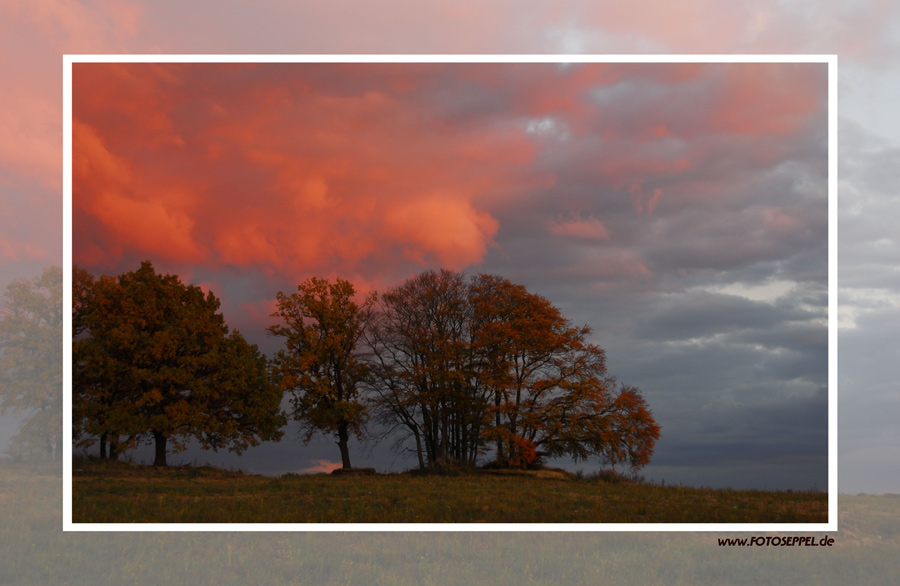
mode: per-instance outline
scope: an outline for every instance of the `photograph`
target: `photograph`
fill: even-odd
[[[900,168],[900,3],[877,0],[763,0],[743,4],[718,0],[491,0],[357,0],[188,3],[169,0],[7,0],[0,3],[0,512],[0,585],[148,585],[461,586],[847,584],[894,586],[900,573],[900,359],[900,232],[896,169]]]
[[[71,346],[72,524],[287,524],[520,525],[710,524],[826,524],[829,517],[829,60],[743,59],[455,58],[254,60],[252,56],[150,60],[108,57],[71,62]]]

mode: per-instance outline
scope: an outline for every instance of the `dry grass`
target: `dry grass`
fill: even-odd
[[[448,475],[394,474],[368,476],[290,475],[276,479],[208,468],[153,469],[126,464],[84,463],[73,477],[73,517],[79,523],[540,523],[819,523],[827,521],[827,494],[720,490],[657,486],[605,477],[579,478],[560,470],[518,471],[499,470]]]

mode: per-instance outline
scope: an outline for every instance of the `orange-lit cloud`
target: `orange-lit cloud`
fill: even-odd
[[[421,265],[427,264],[427,255],[433,255],[442,266],[458,270],[470,264],[477,264],[485,253],[487,244],[497,231],[498,222],[488,214],[476,211],[469,202],[453,195],[436,193],[426,194],[387,210],[384,220],[385,231],[400,241],[406,255]]]
[[[360,262],[386,263],[398,255],[423,267],[431,263],[458,268],[479,263],[497,230],[497,222],[484,207],[485,198],[509,185],[526,185],[534,180],[526,170],[536,151],[526,139],[507,128],[473,128],[461,131],[404,95],[415,90],[416,80],[388,74],[389,84],[377,79],[361,89],[320,65],[301,71],[282,66],[76,65],[74,140],[74,206],[92,219],[92,255],[104,248],[113,254],[126,248],[137,254],[158,255],[175,260],[241,266],[266,266],[285,273],[327,271],[336,264],[352,275]]]
[[[105,270],[128,270],[147,257],[182,275],[193,272],[204,282],[230,282],[227,274],[256,275],[265,283],[236,285],[224,303],[243,314],[237,321],[269,324],[274,292],[291,288],[312,275],[352,279],[360,294],[393,286],[406,277],[427,268],[475,269],[495,252],[510,259],[516,245],[538,246],[564,260],[566,274],[587,278],[644,280],[652,275],[640,251],[628,248],[632,220],[646,222],[699,205],[722,206],[727,194],[782,159],[784,150],[823,112],[825,70],[822,66],[691,64],[490,65],[486,64],[78,64],[73,79],[73,201],[75,262]],[[590,259],[565,249],[592,250]],[[500,218],[519,218],[505,229]],[[561,237],[535,244],[539,235]]]
[[[112,265],[127,248],[152,258],[177,258],[182,261],[197,262],[204,258],[203,252],[191,235],[195,221],[183,206],[186,201],[183,185],[173,184],[154,191],[152,184],[144,185],[136,176],[133,162],[112,153],[94,128],[75,119],[73,123],[73,156],[72,161],[73,183],[78,186],[74,207],[81,213],[89,216],[105,228],[106,233],[101,235],[85,230],[76,231],[73,249],[76,263]],[[100,260],[101,249],[105,249],[108,257]]]
[[[11,263],[35,261],[60,265],[62,252],[62,153],[63,137],[61,55],[76,53],[110,53],[125,52],[121,45],[138,33],[143,8],[139,2],[127,0],[100,0],[89,2],[72,2],[64,0],[11,0],[0,3],[0,53],[6,57],[0,61],[0,76],[4,81],[0,99],[0,215],[11,214],[0,218],[0,229],[15,253],[2,259]]]

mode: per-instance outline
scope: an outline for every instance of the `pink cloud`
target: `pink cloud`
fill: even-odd
[[[818,66],[782,64],[748,64],[742,67],[731,69],[724,85],[725,93],[710,114],[713,129],[747,135],[786,135],[795,131],[813,111],[824,105],[826,79],[819,70],[825,65]]]
[[[762,210],[762,225],[765,232],[773,236],[784,234],[796,233],[804,227],[804,222],[796,213],[792,214],[783,208],[768,207]]]
[[[105,234],[88,233],[84,230],[74,235],[73,255],[76,263],[98,263],[108,265],[127,250],[159,259],[177,258],[193,262],[202,261],[206,255],[191,235],[194,223],[184,205],[190,201],[190,196],[181,185],[169,185],[162,191],[156,191],[149,185],[142,185],[134,170],[134,163],[111,152],[95,128],[73,119],[73,208],[93,219],[105,228]],[[101,249],[105,249],[110,258],[98,259]],[[83,247],[79,245],[89,240],[94,244],[85,246],[87,253],[82,253]],[[96,244],[96,237],[101,237],[105,247]]]
[[[633,251],[618,249],[610,247],[593,247],[570,265],[549,271],[553,278],[575,283],[582,282],[589,282],[600,288],[608,288],[624,282],[631,283],[649,278],[652,274],[638,255]]]
[[[0,158],[5,166],[12,167],[25,177],[36,182],[45,188],[57,190],[61,188],[59,163],[60,151],[59,139],[61,114],[58,100],[49,100],[45,95],[37,96],[21,87],[7,87],[0,94]]]
[[[282,259],[278,254],[276,247],[268,238],[263,227],[256,223],[232,226],[215,236],[214,245],[222,261],[228,264],[245,266],[255,263],[264,263],[279,267],[282,263]]]
[[[31,242],[15,241],[0,237],[0,261],[14,262],[34,260],[49,260],[51,256],[47,250]]]
[[[676,3],[659,0],[606,0],[599,2],[560,0],[550,3],[525,3],[514,0],[497,0],[489,3],[454,0],[436,0],[426,3],[409,0],[388,0],[374,4],[348,0],[335,0],[325,3],[269,3],[254,6],[228,5],[231,22],[262,21],[270,24],[265,33],[225,26],[212,28],[199,38],[194,32],[208,16],[199,12],[161,6],[146,7],[145,32],[175,50],[186,52],[281,52],[287,47],[280,39],[303,38],[303,51],[354,53],[458,53],[462,49],[473,54],[522,53],[842,53],[857,59],[886,58],[897,53],[897,42],[891,36],[891,23],[897,20],[897,3],[890,0],[859,2],[823,0],[810,9],[810,3],[773,0],[739,4],[720,0],[688,0]]]
[[[560,216],[548,222],[548,228],[550,232],[554,234],[588,240],[609,241],[610,235],[605,225],[599,220],[592,216],[585,218],[569,214]]]
[[[652,194],[647,195],[639,184],[635,183],[631,188],[629,192],[637,214],[651,216],[663,193],[662,189],[658,188],[653,189]]]
[[[442,266],[453,269],[461,269],[470,264],[477,264],[486,252],[487,245],[498,229],[498,222],[487,213],[479,212],[472,207],[471,203],[451,194],[434,193],[411,199],[387,210],[384,219],[385,231],[399,241],[407,257],[421,265],[428,265],[428,256],[432,254]]]
[[[390,88],[399,84],[393,68],[366,68],[372,88],[359,90],[321,66],[306,68],[224,66],[84,65],[77,68],[76,128],[78,133],[75,190],[76,206],[96,222],[92,237],[114,253],[123,249],[230,265],[266,267],[292,274],[330,271],[336,265],[346,273],[359,273],[358,264],[411,262],[423,266],[434,263],[457,268],[480,262],[498,228],[497,221],[478,203],[507,185],[547,180],[530,176],[527,165],[537,152],[529,142],[508,129],[477,128],[464,132],[438,124],[423,106],[404,97],[413,81],[400,82],[401,94],[392,94]],[[381,85],[381,69],[390,82]]]
[[[145,8],[140,3],[123,0],[98,0],[89,3],[60,0],[11,0],[3,3],[2,11],[22,25],[36,28],[44,39],[59,45],[76,43],[82,46],[77,51],[86,52],[101,52],[108,51],[113,43],[120,42],[137,34]]]
[[[806,2],[789,3],[772,0],[750,3],[731,3],[718,0],[691,0],[675,3],[658,0],[646,0],[637,3],[624,0],[608,0],[603,2],[578,6],[570,4],[569,22],[560,26],[581,39],[582,50],[590,52],[632,52],[637,51],[687,53],[837,53],[856,59],[883,59],[888,55],[896,56],[898,46],[888,23],[897,21],[898,4],[889,0],[858,2],[827,1],[818,3],[813,11]],[[565,8],[545,12],[549,22],[557,23]]]

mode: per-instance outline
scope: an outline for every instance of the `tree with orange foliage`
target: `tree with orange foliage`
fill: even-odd
[[[638,389],[616,385],[606,374],[605,351],[585,341],[592,331],[587,327],[575,327],[546,299],[495,275],[478,275],[467,282],[462,274],[444,270],[422,273],[383,295],[376,326],[369,334],[375,403],[382,422],[404,430],[413,439],[420,467],[441,466],[446,460],[473,464],[492,444],[497,465],[526,467],[541,458],[567,456],[577,460],[598,457],[609,463],[628,463],[633,469],[647,465],[660,431]]]
[[[109,441],[111,449],[124,450],[142,443],[155,443],[155,466],[166,466],[168,445],[176,451],[184,450],[188,436],[197,440],[204,449],[225,447],[238,453],[260,441],[280,439],[286,419],[280,409],[281,393],[269,377],[267,361],[255,345],[249,345],[238,331],[229,331],[219,310],[220,302],[211,291],[205,294],[198,286],[184,285],[176,275],[158,275],[149,261],[145,261],[137,271],[92,280],[76,267],[74,324],[77,337],[73,344],[73,416],[76,430],[92,444],[91,435]]]
[[[599,457],[612,464],[626,462],[634,469],[647,464],[660,431],[638,389],[630,387],[615,388],[615,380],[606,376],[605,352],[585,339],[591,332],[590,327],[574,328],[548,300],[495,275],[479,275],[472,280],[470,294],[475,326],[474,344],[481,358],[480,373],[492,397],[491,422],[485,429],[485,436],[496,444],[495,458],[499,465],[522,466],[535,461],[539,455],[551,457],[567,456],[577,460]]]
[[[368,417],[366,407],[361,400],[360,385],[367,375],[368,367],[358,356],[358,343],[370,319],[374,296],[368,296],[361,305],[352,300],[356,290],[351,282],[341,279],[332,282],[314,277],[299,285],[298,291],[290,295],[279,292],[277,296],[277,311],[271,315],[283,323],[267,328],[270,335],[285,337],[287,349],[279,351],[275,358],[273,372],[280,382],[281,390],[291,392],[294,419],[305,424],[305,441],[309,442],[317,432],[333,433],[336,437],[344,469],[351,469],[348,442],[351,433],[362,438],[362,428]]]

